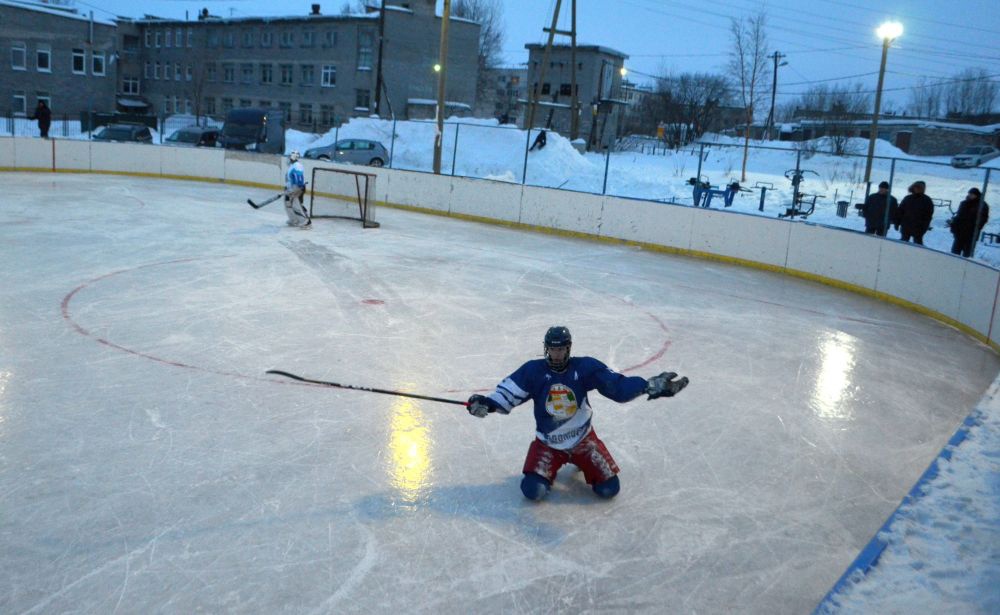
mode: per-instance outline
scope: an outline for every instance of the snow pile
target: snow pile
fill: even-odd
[[[495,119],[449,118],[445,124],[442,145],[442,172],[461,176],[521,181],[525,159],[525,151],[529,144],[527,132],[510,125],[500,125]],[[319,136],[290,129],[286,134],[286,152],[296,148],[300,151],[329,144],[344,138],[360,138],[380,141],[392,154],[391,168],[432,172],[434,147],[437,125],[432,121],[397,121],[393,132],[394,121],[375,118],[353,118],[348,122]],[[603,173],[603,163],[597,168],[577,152],[565,137],[549,131],[546,148],[528,153],[528,183],[555,186],[568,176],[576,175],[589,176]],[[532,140],[538,131],[532,131]]]
[[[996,382],[987,397],[988,401],[975,415],[981,423],[970,428],[966,439],[953,449],[951,460],[939,459],[939,475],[923,485],[919,498],[901,507],[894,522],[880,537],[889,544],[876,566],[858,582],[849,584],[824,607],[823,612],[852,613],[1000,613],[1000,401]]]

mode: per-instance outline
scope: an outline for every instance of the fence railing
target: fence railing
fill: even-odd
[[[538,130],[526,131],[515,126],[448,120],[442,136],[442,173],[681,205],[706,207],[755,215],[810,222],[860,232],[866,228],[858,206],[880,181],[890,182],[892,195],[901,201],[909,184],[922,179],[937,207],[924,243],[927,247],[950,252],[953,239],[945,222],[952,217],[971,187],[979,188],[985,202],[1000,203],[1000,196],[990,168],[957,169],[949,165],[947,158],[919,158],[902,155],[878,155],[873,158],[871,182],[864,182],[865,154],[849,152],[837,156],[818,149],[817,144],[751,142],[744,176],[742,143],[732,139],[699,142],[672,150],[650,138],[629,138],[618,140],[622,151],[578,152],[567,139],[549,130],[545,148],[532,148]],[[336,127],[317,137],[325,143],[351,137],[379,140],[389,151],[388,168],[433,173],[433,152],[437,126],[433,120],[398,120],[370,118]],[[977,245],[975,255],[1000,267],[1000,212],[983,229],[986,239],[996,239],[996,247],[988,241]],[[37,124],[27,117],[0,117],[0,135],[38,136]],[[65,116],[54,117],[49,135],[66,138],[90,138],[79,130],[79,122]],[[160,117],[154,141],[159,143],[175,129],[193,122],[192,116]],[[302,147],[289,136],[286,148]],[[888,238],[900,238],[894,229],[889,231]],[[987,164],[1000,165],[1000,158]]]

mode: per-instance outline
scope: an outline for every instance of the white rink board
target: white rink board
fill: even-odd
[[[790,223],[753,216],[702,209],[694,220],[691,246],[692,250],[747,260],[780,267],[784,267],[786,263]]]
[[[131,173],[139,173],[160,175],[161,171],[159,147],[145,144],[105,143],[91,142],[91,169],[95,171],[117,171]]]
[[[837,280],[869,289],[874,289],[877,280],[882,239],[862,234],[842,231],[834,232],[826,228],[806,223],[791,224],[786,267],[790,269]]]
[[[91,141],[64,140],[60,140],[56,148],[56,168],[62,170],[70,170],[91,171]]]
[[[959,315],[963,282],[963,269],[968,263],[961,258],[892,240],[883,240],[882,254],[876,290],[925,307],[957,320]]]
[[[280,163],[280,157],[261,154],[233,153],[227,151],[224,162],[225,180],[258,184],[280,187],[284,185],[283,176],[284,169]],[[261,156],[260,160],[250,159],[249,156]]]
[[[521,202],[521,222],[530,225],[589,234],[596,236],[600,234],[601,222],[605,197],[583,193],[569,192],[539,187],[525,186]]]
[[[385,171],[385,176],[385,200],[390,203],[423,208],[443,212],[449,212],[449,196],[447,188],[449,184],[449,179],[421,173],[406,171]]]
[[[223,177],[225,172],[224,159],[224,153],[222,149],[174,147],[162,147],[161,152],[161,163],[162,173],[166,175],[176,175],[211,179]]]
[[[7,137],[0,137],[0,168],[15,168],[15,156],[14,152],[15,144],[15,139]]]
[[[53,141],[37,138],[22,138],[16,140],[14,148],[14,166],[21,169],[28,168],[51,170],[53,165],[52,154]]]
[[[608,197],[605,201],[600,234],[605,237],[649,243],[685,250],[690,248],[693,223],[696,212],[694,208],[613,197]]]
[[[457,177],[451,178],[450,209],[451,213],[486,217],[509,222],[516,222],[520,221],[522,190],[522,185],[488,180],[476,180]]]
[[[993,307],[997,294],[998,285],[1000,285],[1000,272],[970,261],[964,261],[965,270],[960,298],[959,310],[956,320],[985,335],[989,333],[990,322],[993,317]]]

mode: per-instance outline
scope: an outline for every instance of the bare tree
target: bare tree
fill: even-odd
[[[476,88],[476,94],[477,100],[481,100],[489,92],[495,81],[491,69],[500,65],[502,60],[502,48],[504,39],[503,16],[502,6],[499,0],[456,0],[452,6],[452,15],[472,20],[480,23],[480,30],[478,56],[478,70]]]
[[[910,102],[907,108],[909,112],[919,117],[936,118],[943,116],[945,111],[944,102],[944,87],[941,83],[929,81],[926,77],[921,77],[917,85],[910,92]]]
[[[991,113],[998,99],[998,90],[1000,86],[997,82],[991,80],[988,71],[982,68],[967,68],[955,74],[951,82],[944,85],[945,91],[944,97],[947,115],[965,117],[987,114]]]
[[[856,131],[852,122],[866,117],[872,107],[871,97],[861,83],[850,86],[830,86],[823,84],[811,87],[801,95],[798,103],[799,113],[819,119],[821,123],[818,127],[829,140],[831,154],[842,155],[853,152],[852,139]]]
[[[765,89],[769,84],[769,74],[767,70],[769,49],[766,31],[766,14],[762,12],[740,19],[732,18],[730,28],[733,41],[730,56],[729,68],[732,74],[737,90],[737,97],[745,111],[744,148],[741,173],[741,181],[746,181],[746,172],[752,123],[756,109]]]

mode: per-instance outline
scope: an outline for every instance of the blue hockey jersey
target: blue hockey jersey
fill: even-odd
[[[587,397],[587,392],[595,389],[604,396],[618,402],[630,401],[645,392],[647,381],[640,377],[627,377],[612,370],[600,361],[590,357],[571,357],[568,367],[561,374],[551,370],[544,359],[528,361],[500,383],[488,397],[498,405],[498,412],[508,414],[514,407],[533,398],[537,437],[550,447],[561,450],[571,449],[589,433],[591,426],[592,410]]]

